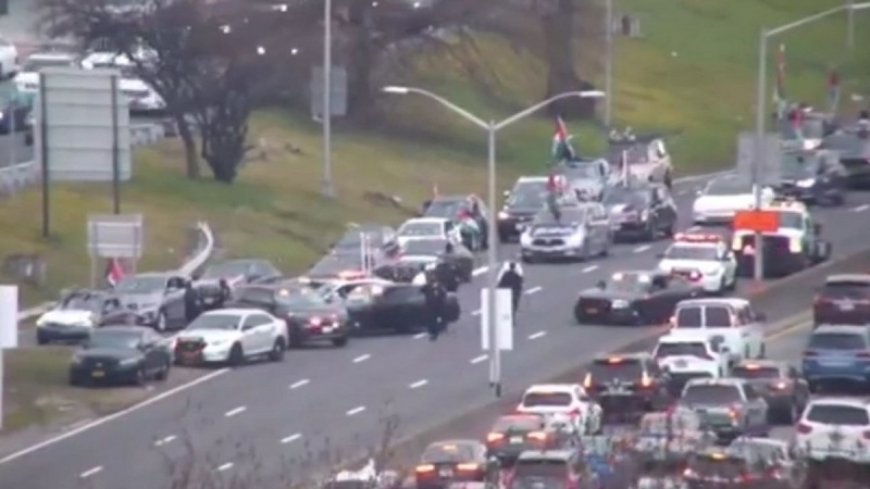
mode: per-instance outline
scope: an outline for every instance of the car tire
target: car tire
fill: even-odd
[[[273,362],[281,362],[284,358],[284,354],[286,350],[286,346],[285,341],[283,337],[279,337],[274,341],[272,349],[269,354],[269,360]]]
[[[167,331],[167,327],[168,321],[165,312],[161,310],[158,313],[157,319],[154,326],[154,329],[159,332],[163,332]]]
[[[348,343],[349,338],[346,336],[341,337],[332,339],[332,343],[334,347],[341,348],[346,347]]]
[[[245,359],[243,350],[240,344],[237,343],[232,346],[227,359],[227,364],[232,367],[237,367],[242,365]]]
[[[167,360],[163,366],[155,375],[155,380],[160,381],[164,381],[168,378],[171,367],[171,361]]]

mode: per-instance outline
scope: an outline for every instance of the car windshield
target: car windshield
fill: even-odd
[[[591,365],[589,372],[593,381],[600,383],[605,383],[616,380],[627,381],[633,382],[640,378],[643,373],[643,369],[639,361],[633,360],[628,360],[612,361],[608,359],[596,361]]]
[[[557,220],[555,215],[551,212],[547,211],[541,212],[535,216],[534,223],[535,226],[551,227],[558,226],[556,227],[568,226],[576,224],[580,224],[584,222],[586,217],[586,212],[582,209],[563,209]]]
[[[781,169],[783,177],[789,179],[803,179],[812,177],[816,175],[818,171],[820,163],[818,158],[801,153],[787,153],[783,155]]]
[[[190,331],[213,330],[233,331],[237,329],[240,323],[240,318],[238,315],[224,314],[205,314],[196,318],[186,329]]]
[[[618,292],[631,293],[641,293],[649,290],[651,279],[648,275],[637,273],[618,273],[611,277],[611,280],[606,283],[605,289]]]
[[[68,310],[78,310],[94,312],[100,312],[104,301],[101,298],[89,295],[73,294],[64,299],[59,309]]]
[[[718,259],[718,247],[714,245],[709,246],[689,245],[674,244],[665,252],[665,258],[673,260],[689,260],[710,261]]]
[[[805,118],[803,122],[796,128],[792,121],[784,117],[780,124],[780,131],[781,137],[785,140],[799,140],[813,139],[817,140],[823,138],[825,132],[824,127],[824,121],[817,118]]]
[[[780,228],[797,229],[803,229],[803,215],[797,212],[781,211],[780,210],[778,218],[779,226]]]
[[[860,281],[839,280],[827,282],[820,293],[826,298],[849,299],[864,299],[870,296],[870,282]]]
[[[426,216],[431,217],[437,217],[451,219],[455,218],[463,208],[464,200],[458,199],[436,199],[430,203],[425,212]]]
[[[75,65],[75,62],[71,59],[67,58],[53,57],[49,58],[49,57],[44,58],[40,57],[32,57],[27,59],[22,69],[23,72],[37,72],[44,68],[55,67],[70,67]]]
[[[444,252],[448,242],[447,240],[435,239],[421,239],[408,241],[403,247],[403,253],[406,255],[438,255]]]
[[[703,309],[700,307],[683,307],[677,311],[675,325],[679,328],[701,328],[703,325],[703,314],[702,316]]]
[[[688,403],[699,403],[711,405],[724,405],[742,402],[742,397],[738,388],[732,385],[721,385],[714,384],[710,385],[691,385],[687,387],[682,396],[682,401]]]
[[[826,424],[849,426],[867,426],[870,422],[866,408],[848,405],[828,404],[812,404],[806,416],[807,421]]]
[[[522,459],[517,461],[514,468],[513,481],[511,485],[511,489],[565,489],[565,478],[568,472],[567,461],[555,459]]]
[[[122,294],[149,294],[158,292],[162,292],[165,288],[167,282],[165,277],[151,276],[135,276],[124,279],[115,286],[115,290]]]
[[[501,416],[493,426],[492,431],[496,432],[517,431],[533,431],[542,428],[542,419],[536,416]]]
[[[572,396],[566,392],[531,392],[524,395],[522,402],[523,407],[565,407],[570,405],[572,401]]]
[[[752,194],[753,186],[750,181],[740,178],[719,178],[711,181],[704,193],[707,195],[719,196],[730,195],[741,195]]]
[[[277,301],[282,305],[294,310],[309,309],[320,309],[326,307],[326,303],[323,297],[314,291],[308,291],[300,290],[292,293],[282,294],[280,293],[276,295]]]
[[[336,276],[342,272],[353,271],[361,269],[361,258],[360,253],[345,253],[341,254],[330,254],[325,256],[319,261],[307,273],[313,277],[331,277]]]
[[[362,243],[362,237],[364,234],[367,238],[367,242],[370,247],[377,247],[382,245],[383,235],[381,231],[361,229],[355,229],[346,232],[339,241],[335,244],[334,248],[345,249],[360,250]]]
[[[91,335],[86,344],[86,349],[134,349],[138,346],[141,336],[139,332],[117,331],[111,331],[96,329]]]
[[[840,152],[841,158],[862,158],[870,155],[870,140],[861,139],[857,134],[845,132],[843,132],[827,137],[824,141],[824,147],[830,149]]]
[[[781,377],[779,368],[775,366],[745,365],[738,365],[733,368],[731,373],[733,377],[748,379],[777,379]]]
[[[544,207],[548,193],[546,182],[542,181],[529,181],[527,182],[518,182],[510,193],[509,198],[506,204],[508,207],[525,208],[533,208]]]
[[[624,187],[616,187],[607,192],[603,200],[604,205],[611,207],[615,205],[623,205],[640,206],[645,207],[649,205],[650,201],[650,191],[643,189],[636,189]]]
[[[441,236],[443,233],[443,224],[440,222],[413,221],[403,224],[399,230],[399,234],[405,236]]]
[[[707,356],[707,348],[705,343],[701,342],[682,342],[678,343],[659,343],[655,353],[656,358],[665,358],[671,356],[693,356],[703,358]]]
[[[867,346],[865,342],[865,338],[859,333],[838,332],[831,332],[817,331],[811,335],[808,347],[812,349],[849,351],[867,350]]]
[[[253,263],[245,261],[235,261],[231,262],[227,262],[210,266],[203,273],[202,278],[207,279],[217,279],[229,277],[243,276],[249,274],[250,270],[254,267]]]
[[[433,464],[448,463],[474,462],[476,458],[472,447],[466,444],[450,443],[439,443],[441,444],[430,445],[424,452],[421,457],[421,462]]]

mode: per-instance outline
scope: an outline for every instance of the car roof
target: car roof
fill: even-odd
[[[716,298],[702,298],[681,300],[676,307],[688,307],[692,306],[696,307],[703,306],[723,306],[738,307],[750,305],[750,301],[746,299],[737,297],[720,297]]]
[[[466,201],[473,196],[470,194],[463,195],[459,194],[454,194],[450,195],[440,195],[432,199],[432,202],[444,201],[453,202],[459,202]]]
[[[208,316],[246,316],[253,313],[262,313],[262,311],[256,309],[236,308],[223,308],[205,312],[201,315]]]
[[[827,324],[821,324],[813,330],[811,334],[823,333],[827,332],[834,333],[847,333],[862,334],[866,335],[868,332],[868,326],[864,325],[849,325]]]
[[[789,443],[784,440],[777,439],[773,438],[767,438],[745,436],[736,438],[733,443],[741,442],[749,444],[759,445],[763,445],[780,448],[787,448]]]
[[[649,352],[629,352],[627,353],[614,353],[610,354],[602,353],[595,356],[594,361],[598,362],[601,361],[608,361],[617,358],[623,360],[636,360],[641,361],[653,358]]]
[[[519,455],[519,460],[570,460],[572,457],[574,452],[567,450],[525,450]]]
[[[417,222],[421,222],[426,223],[426,222],[433,223],[443,223],[449,221],[449,219],[441,217],[416,217],[418,218],[413,218],[406,220],[403,224],[413,223]]]
[[[77,57],[75,54],[70,52],[56,51],[38,51],[30,54],[25,60],[36,59],[58,59],[63,60],[68,59],[73,60]]]
[[[862,282],[870,285],[870,274],[837,274],[826,277],[825,284],[831,284],[841,282]]]
[[[548,181],[548,177],[544,176],[522,176],[517,179],[517,183],[545,183]]]
[[[694,378],[689,380],[686,385],[688,386],[695,385],[717,385],[740,386],[746,385],[746,381],[745,379],[730,377],[724,377],[720,378]]]
[[[854,407],[870,409],[870,399],[866,398],[839,396],[832,396],[828,397],[823,397],[811,399],[807,406],[810,407],[816,405],[842,405]]]
[[[150,277],[159,278],[163,278],[167,279],[174,276],[171,272],[145,272],[143,273],[138,273],[130,277],[135,278],[145,278]]]
[[[154,331],[150,328],[141,326],[123,325],[110,325],[97,328],[93,331],[105,332],[109,332],[137,334],[143,334],[149,331]]]
[[[455,445],[460,446],[475,447],[481,445],[480,441],[473,439],[447,439],[433,442],[427,445],[427,449],[432,448],[441,447],[447,445]]]
[[[697,331],[692,328],[685,331],[678,330],[672,331],[659,337],[658,342],[661,343],[699,343],[710,344],[710,335],[702,330]]]
[[[577,384],[563,383],[552,383],[550,384],[535,384],[531,386],[526,389],[525,393],[535,393],[558,392],[563,392],[568,393],[572,392],[576,385]]]

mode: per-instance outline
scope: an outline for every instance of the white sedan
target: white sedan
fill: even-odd
[[[252,358],[264,356],[273,361],[281,361],[288,344],[287,324],[283,321],[266,312],[252,309],[222,309],[204,313],[198,317],[184,330],[174,338],[175,362],[181,364],[226,363],[233,365],[239,365]]]
[[[698,224],[730,223],[737,212],[751,209],[755,206],[754,186],[749,180],[737,175],[726,175],[711,180],[705,188],[699,192],[693,204],[693,221]],[[773,189],[765,186],[761,191],[762,207],[768,206],[775,198],[775,193]]]
[[[418,218],[410,219],[400,226],[397,232],[397,240],[400,247],[404,247],[409,241],[423,239],[435,239],[448,240],[458,245],[462,242],[460,230],[454,224],[451,220],[444,218],[430,218]]]

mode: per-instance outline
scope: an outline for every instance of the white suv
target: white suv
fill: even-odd
[[[824,398],[811,401],[805,410],[797,426],[796,435],[796,447],[810,460],[816,462],[839,459],[861,464],[870,464],[870,401],[856,398]]]
[[[525,414],[535,414],[547,418],[554,416],[558,418],[567,417],[574,426],[577,432],[585,435],[599,433],[602,427],[602,419],[603,411],[600,405],[592,399],[580,384],[539,384],[528,387],[516,411]]]

